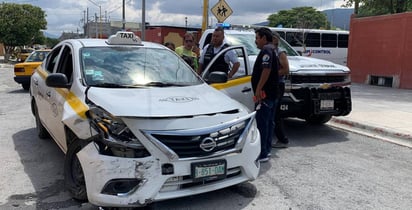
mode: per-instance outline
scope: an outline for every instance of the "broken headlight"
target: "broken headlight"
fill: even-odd
[[[259,139],[258,136],[258,131],[259,133],[257,126],[256,119],[253,119],[252,123],[248,131],[247,135],[247,139],[250,139],[250,143],[254,143]]]
[[[98,144],[102,153],[102,154],[123,157],[137,158],[149,156],[150,154],[122,120],[119,118],[117,118],[106,111],[99,107],[92,106],[89,110],[87,115],[90,121],[92,127],[99,133]]]

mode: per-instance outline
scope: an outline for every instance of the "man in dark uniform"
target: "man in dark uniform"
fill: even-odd
[[[218,53],[229,46],[227,43],[224,43],[224,29],[221,27],[217,27],[214,31],[212,35],[211,43],[205,46],[201,54],[199,61],[199,75],[201,75],[203,71],[211,61],[214,57]],[[240,63],[237,58],[235,51],[231,50],[224,54],[224,56],[220,56],[213,64],[209,72],[216,71],[220,71],[224,72],[228,74],[228,78],[232,78],[232,77],[237,71],[240,65]],[[230,63],[232,63],[232,68],[230,68]]]
[[[255,42],[257,46],[261,51],[258,55],[254,65],[251,81],[254,93],[254,97],[256,112],[256,121],[261,137],[261,153],[259,159],[260,162],[265,162],[269,160],[274,128],[274,119],[278,96],[278,84],[279,80],[278,71],[278,60],[275,53],[275,48],[272,42],[273,40],[273,35],[270,29],[264,27],[256,30]]]

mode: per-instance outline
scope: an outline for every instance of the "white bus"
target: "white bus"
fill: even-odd
[[[349,37],[349,31],[337,30],[329,30],[309,29],[287,28],[276,28],[272,27],[271,30],[276,32],[294,48],[302,53],[302,55],[327,60],[342,65],[347,65],[347,53]]]

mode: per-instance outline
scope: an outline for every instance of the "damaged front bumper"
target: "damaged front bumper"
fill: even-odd
[[[231,142],[230,137],[226,138],[227,133],[223,134],[228,128],[222,130],[223,126],[218,127],[220,136],[213,136],[216,132],[207,133],[205,129],[185,131],[187,135],[197,133],[193,131],[202,131],[202,145],[197,145],[207,150],[209,143],[203,139],[216,138],[218,149],[220,143],[222,148],[215,151],[198,153],[199,148],[180,151],[169,142],[173,141],[169,132],[154,131],[141,135],[137,135],[141,140],[144,135],[146,139],[141,141],[149,152],[149,156],[139,158],[121,157],[101,154],[98,143],[92,142],[82,149],[77,155],[81,163],[85,179],[88,198],[90,203],[99,206],[122,207],[137,207],[144,206],[152,202],[198,194],[223,188],[256,179],[259,172],[260,166],[257,160],[260,152],[260,135],[252,119],[236,139],[232,146],[228,146]],[[205,163],[218,164],[223,163],[225,170],[224,176],[213,176],[206,179],[195,177],[194,167]],[[228,129],[239,130],[235,125],[239,125],[238,121]],[[249,131],[255,129],[254,135]],[[204,137],[205,132],[209,137]],[[191,151],[188,156],[186,151]],[[178,133],[182,135],[183,131]]]

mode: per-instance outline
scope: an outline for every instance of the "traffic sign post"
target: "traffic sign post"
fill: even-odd
[[[214,5],[211,9],[212,14],[216,17],[219,23],[223,23],[233,12],[231,8],[229,6],[225,1],[226,0],[219,0],[219,2]]]

